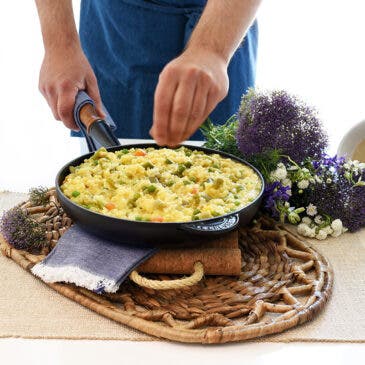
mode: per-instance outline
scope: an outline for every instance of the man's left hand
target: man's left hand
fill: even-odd
[[[189,50],[189,47],[184,53],[166,65],[160,75],[158,83],[155,91],[154,100],[153,125],[150,131],[151,135],[159,145],[175,146],[187,139],[194,133],[209,115],[216,106],[228,93],[229,81],[227,73],[227,61],[214,52],[203,49],[197,50]]]

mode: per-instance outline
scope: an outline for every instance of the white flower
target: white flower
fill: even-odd
[[[365,168],[365,163],[360,163],[359,165],[359,169],[362,170],[364,170]]]
[[[327,178],[326,183],[329,184],[333,181],[329,178]]]
[[[308,232],[307,237],[313,238],[317,235],[316,234],[315,228],[309,228],[308,226]]]
[[[307,215],[311,216],[315,216],[317,213],[317,207],[314,205],[310,203],[307,207],[306,210]]]
[[[330,225],[328,225],[323,228],[321,229],[324,230],[328,235],[333,233],[333,230]]]
[[[305,236],[309,235],[308,234],[308,229],[310,229],[306,224],[300,223],[297,227],[297,231],[300,235]]]
[[[310,171],[306,168],[302,168],[302,172],[307,173],[305,172],[309,172]]]
[[[342,166],[346,169],[349,169],[350,168],[350,164],[347,162]]]
[[[342,221],[339,219],[335,219],[333,222],[332,220],[331,227],[334,231],[338,231],[342,232],[343,226]]]
[[[287,186],[292,187],[292,181],[288,178],[286,178],[282,180],[282,184],[283,186]]]
[[[281,162],[277,164],[277,168],[281,169],[285,169],[286,171],[286,169],[285,165]]]
[[[341,235],[342,234],[342,230],[334,230],[331,234],[332,237],[337,237]]]
[[[315,237],[319,240],[323,240],[326,239],[328,234],[327,233],[325,230],[321,229],[316,235]]]
[[[303,217],[302,219],[302,223],[309,226],[312,222],[312,219],[308,217]]]
[[[285,167],[283,168],[278,168],[271,173],[270,176],[272,180],[276,181],[280,181],[286,178],[287,176],[287,171]]]
[[[293,171],[298,170],[298,167],[294,165],[293,165],[289,167],[288,166],[288,170]]]
[[[319,225],[323,223],[323,219],[321,215],[316,215],[314,219],[314,222]]]
[[[309,185],[309,181],[307,180],[302,180],[298,182],[297,185],[299,189],[306,189]]]
[[[314,184],[316,180],[315,180],[313,177],[309,179],[309,182],[313,184]]]
[[[307,225],[303,223],[300,223],[297,228],[297,230],[300,235],[312,238],[315,237],[316,233],[315,232],[315,228],[311,228]]]

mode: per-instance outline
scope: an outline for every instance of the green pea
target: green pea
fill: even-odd
[[[234,203],[237,207],[238,206],[241,204],[239,201],[235,201]]]
[[[215,211],[211,211],[211,215],[214,217],[220,216],[221,214],[219,212]]]
[[[194,216],[193,214],[192,219],[193,220],[199,220],[200,219],[199,216]]]
[[[146,169],[150,169],[154,167],[154,165],[153,164],[149,162],[145,162],[142,166]]]
[[[170,187],[174,185],[174,182],[172,181],[168,181],[166,184],[167,187]]]
[[[189,177],[189,180],[193,182],[196,182],[197,180],[197,178],[193,176]]]
[[[173,164],[173,163],[170,159],[166,158],[165,163],[166,164]]]
[[[184,164],[186,168],[190,168],[192,165],[193,164],[189,161],[185,162]]]
[[[137,221],[143,221],[143,218],[140,216],[136,216],[135,219]]]
[[[196,208],[193,212],[193,215],[197,215],[202,212],[200,211],[202,210],[197,209]]]
[[[72,194],[73,197],[76,197],[80,195],[80,192],[78,191],[73,191]]]
[[[192,182],[187,180],[183,180],[183,184],[186,185],[192,184]]]
[[[157,189],[158,188],[154,185],[148,185],[146,189],[148,193],[152,193],[156,191]]]
[[[183,173],[186,169],[186,168],[183,164],[179,164],[177,169],[175,173],[174,174],[180,177],[182,177]]]

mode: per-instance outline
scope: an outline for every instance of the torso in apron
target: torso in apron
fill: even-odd
[[[164,66],[182,52],[204,8],[207,0],[82,0],[80,19],[80,38],[83,49],[97,77],[102,100],[117,126],[116,135],[120,138],[151,138],[148,132],[152,125],[153,105],[153,96],[158,81],[158,77]],[[257,26],[255,22],[247,34],[242,46],[238,48],[229,65],[230,90],[227,96],[210,115],[214,123],[222,123],[237,111],[242,94],[254,83],[257,37]],[[201,133],[197,131],[191,139],[202,139]],[[71,135],[81,135],[73,131]]]

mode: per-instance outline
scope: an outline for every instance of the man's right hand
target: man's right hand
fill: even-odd
[[[54,116],[56,120],[60,120],[69,128],[73,130],[79,130],[74,121],[73,114],[73,110],[75,102],[75,98],[79,90],[85,90],[94,101],[97,113],[104,119],[105,115],[102,110],[101,100],[96,77],[80,46],[79,45],[69,48],[59,47],[59,49],[47,50],[40,71],[39,88],[52,110]]]

